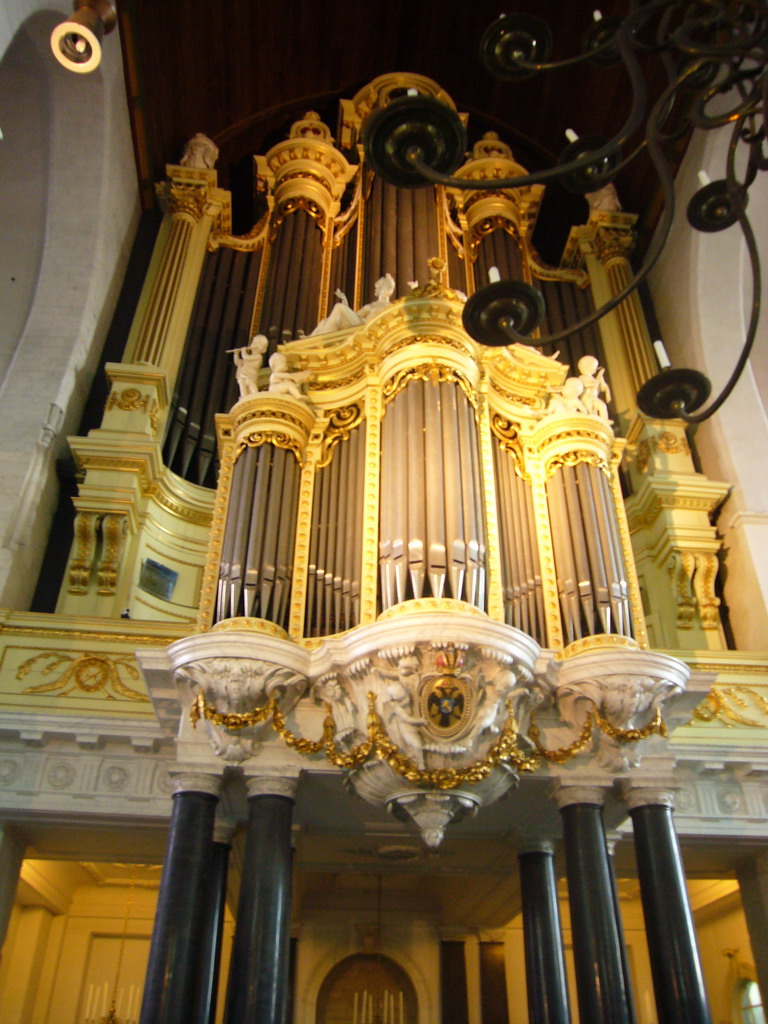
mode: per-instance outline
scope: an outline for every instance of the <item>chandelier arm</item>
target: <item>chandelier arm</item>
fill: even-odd
[[[433,169],[421,159],[420,150],[416,147],[406,155],[411,167],[433,183],[464,191],[474,191],[485,188],[516,188],[558,179],[590,166],[617,150],[630,139],[641,125],[647,104],[647,92],[645,78],[629,42],[622,38],[616,38],[631,82],[632,104],[629,116],[619,132],[603,145],[576,159],[544,170],[514,177],[482,180],[473,180],[447,175]],[[659,0],[664,4],[672,0]]]
[[[677,49],[692,56],[710,55],[715,58],[719,55],[744,56],[747,45],[759,48],[764,39],[764,27],[761,29],[761,19],[758,19],[757,27],[753,34],[737,44],[731,42],[698,44],[691,38],[690,31],[699,27],[712,25],[722,18],[734,25],[743,26],[743,18],[737,19],[727,16],[727,6],[717,2],[718,13],[684,20],[672,34],[671,39]],[[744,1],[752,6],[757,14],[761,13],[758,5],[749,0]]]
[[[727,85],[729,89],[736,87],[748,79],[754,77],[753,69],[742,72],[736,72],[723,82],[716,84],[697,98],[688,116],[693,126],[708,130],[720,127],[753,113],[759,108],[763,99],[760,95],[755,96],[760,86],[765,90],[765,81],[758,80],[751,91],[735,106],[718,115],[706,115],[705,110],[706,105],[716,96],[722,93]]]
[[[743,347],[729,379],[720,393],[705,410],[697,413],[686,413],[682,407],[679,411],[679,417],[688,423],[698,424],[712,416],[726,401],[739,381],[747,362],[755,340],[761,307],[761,266],[753,229],[745,210],[741,188],[735,176],[735,153],[741,130],[741,123],[735,126],[730,143],[727,162],[726,177],[729,199],[736,209],[739,222],[749,255],[752,274],[753,288],[750,320]]]
[[[662,150],[657,135],[657,122],[662,115],[669,97],[677,86],[677,82],[670,84],[658,99],[649,116],[645,140],[649,156],[654,165],[663,194],[664,204],[661,222],[648,249],[643,265],[624,288],[591,314],[559,332],[536,339],[536,345],[543,346],[557,343],[593,324],[615,308],[637,289],[646,278],[657,261],[666,243],[674,219],[675,205],[674,184],[670,168]],[[531,344],[530,338],[517,332],[508,324],[501,324],[503,331],[510,339],[510,343]],[[692,72],[689,68],[680,78]]]

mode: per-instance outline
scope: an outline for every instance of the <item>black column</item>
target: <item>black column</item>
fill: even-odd
[[[619,938],[622,967],[627,997],[629,1024],[637,1024],[637,1020],[632,991],[628,960],[620,911],[620,906],[616,878],[614,853],[615,841],[606,839],[606,845],[608,856],[609,873],[615,913],[617,933]]]
[[[290,796],[258,791],[259,780],[249,780],[249,815],[239,903],[229,983],[226,1017],[227,1024],[285,1024],[286,1017],[291,907],[291,828],[293,800]]]
[[[193,1024],[215,1024],[223,924],[226,899],[227,875],[230,846],[228,842],[214,841],[212,845],[209,879],[205,896],[204,917],[201,940],[199,971],[195,1010],[192,1019]]]
[[[684,872],[670,807],[660,802],[632,806],[632,791],[627,795],[633,824],[637,864],[659,1023],[664,1024],[712,1024],[702,973],[693,922],[688,899]]]
[[[186,788],[174,794],[169,836],[159,894],[141,1010],[140,1024],[188,1024],[192,1017],[198,976],[200,947],[202,938],[207,886],[209,882],[213,826],[217,799],[215,793]],[[218,785],[218,780],[213,777],[206,784],[212,789]],[[196,784],[182,780],[183,786]]]
[[[537,848],[527,850],[519,855],[520,878],[524,932],[525,963],[529,1020],[530,1024],[570,1024],[569,1006],[556,886],[553,852],[549,844],[543,843]]]
[[[627,1000],[605,840],[602,822],[600,796],[595,796],[595,802],[566,803],[560,792],[558,796],[563,823],[563,829],[580,1019],[591,1024],[629,1024]]]

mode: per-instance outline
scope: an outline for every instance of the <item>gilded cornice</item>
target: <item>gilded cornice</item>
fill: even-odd
[[[215,170],[192,168],[179,165],[166,165],[167,180],[156,184],[156,192],[160,206],[166,213],[183,215],[196,222],[204,216],[210,216],[213,220],[213,231],[226,233],[231,231],[231,193],[217,187],[217,174]]]
[[[181,627],[175,628],[167,622],[157,622],[138,620],[110,619],[101,617],[69,616],[2,610],[0,614],[0,630],[6,643],[16,636],[23,639],[32,638],[71,639],[88,645],[110,643],[146,646],[158,646],[173,642],[189,632]]]
[[[666,473],[645,478],[636,493],[625,501],[630,528],[632,532],[651,528],[663,513],[668,511],[687,510],[711,515],[728,493],[729,485],[716,481],[711,481],[699,474],[689,473],[680,474]]]
[[[387,104],[394,93],[398,96],[403,94],[406,89],[415,88],[420,94],[433,97],[455,110],[455,103],[447,92],[435,81],[424,76],[407,72],[393,72],[379,76],[362,89],[350,100],[340,100],[341,114],[340,144],[343,149],[353,148],[357,143],[362,124],[373,111]]]
[[[356,172],[356,167],[350,164],[339,150],[335,148],[330,132],[315,112],[310,111],[292,126],[289,138],[271,148],[265,156],[255,156],[256,177],[271,191],[280,216],[302,206],[321,223],[327,217],[334,217],[338,214],[341,196],[346,185]]]
[[[456,207],[462,226],[479,236],[495,228],[494,222],[498,219],[509,222],[521,237],[533,231],[544,192],[544,185],[529,185],[512,189],[507,188],[470,190],[446,189]],[[473,181],[500,179],[524,175],[528,173],[526,169],[515,161],[510,147],[499,139],[495,132],[489,132],[474,145],[470,159],[455,172],[453,176]]]
[[[630,213],[591,210],[586,224],[573,227],[568,238],[561,263],[565,267],[576,268],[581,266],[586,255],[595,255],[602,262],[608,262],[616,258],[627,259],[633,250],[636,242],[636,235],[634,229],[638,216]]]

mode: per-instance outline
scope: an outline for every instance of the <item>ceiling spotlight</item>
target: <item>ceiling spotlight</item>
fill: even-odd
[[[75,0],[73,15],[54,29],[51,35],[51,48],[56,59],[67,69],[77,73],[87,73],[97,69],[101,59],[101,39],[114,28],[116,21],[116,10],[111,0]]]

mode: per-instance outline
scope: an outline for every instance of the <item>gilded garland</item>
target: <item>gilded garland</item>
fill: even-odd
[[[620,729],[614,726],[596,709],[587,716],[580,735],[570,746],[548,751],[540,743],[538,726],[531,724],[529,731],[535,750],[528,756],[517,744],[518,729],[510,699],[506,703],[507,715],[498,739],[490,747],[486,755],[465,767],[425,769],[418,767],[389,737],[375,708],[376,694],[368,693],[367,739],[347,752],[340,750],[334,739],[336,727],[331,707],[327,702],[322,737],[315,741],[299,737],[288,728],[283,715],[274,696],[264,705],[244,713],[222,713],[206,701],[203,693],[199,691],[190,709],[190,720],[194,728],[201,717],[225,729],[236,730],[266,723],[269,719],[273,729],[289,747],[304,755],[316,754],[324,751],[329,761],[340,769],[353,770],[374,759],[385,762],[391,769],[410,783],[441,790],[450,790],[466,784],[474,785],[487,778],[498,765],[512,766],[520,772],[530,773],[536,771],[543,761],[561,764],[583,751],[591,740],[595,725],[619,743],[635,743],[655,733],[666,737],[667,731],[659,709],[644,728]]]

